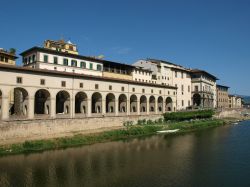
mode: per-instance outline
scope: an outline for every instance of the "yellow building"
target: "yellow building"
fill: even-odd
[[[15,54],[15,51],[10,51],[12,52],[2,49],[1,47],[0,50],[0,64],[9,65],[15,65],[16,63],[17,56],[16,58]]]
[[[70,54],[74,54],[78,55],[77,45],[76,47],[76,45],[71,43],[70,41],[66,42],[63,40],[53,41],[55,40],[45,40],[44,44],[44,48],[46,48],[54,50],[61,52],[70,53]]]

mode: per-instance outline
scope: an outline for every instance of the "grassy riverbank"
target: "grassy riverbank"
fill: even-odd
[[[199,120],[180,122],[165,122],[161,120],[155,122],[149,121],[144,122],[140,122],[136,125],[130,125],[132,124],[125,125],[125,128],[118,130],[114,130],[100,133],[96,134],[91,134],[87,135],[79,134],[71,137],[59,138],[48,140],[43,140],[27,141],[20,144],[16,144],[5,146],[0,147],[0,156],[7,155],[25,153],[37,152],[47,150],[61,149],[69,147],[94,144],[95,143],[106,142],[131,138],[156,134],[158,130],[162,130],[181,129],[176,133],[180,133],[192,131],[205,128],[220,126],[225,124],[225,121],[216,119],[202,119],[204,120]]]

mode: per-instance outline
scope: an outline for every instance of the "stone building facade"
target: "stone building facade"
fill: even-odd
[[[229,87],[221,85],[216,84],[218,85],[216,85],[217,95],[217,108],[229,108],[229,95],[228,91]]]

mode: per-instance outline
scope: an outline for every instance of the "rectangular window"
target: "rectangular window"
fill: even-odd
[[[44,55],[43,57],[43,61],[47,63],[48,61],[48,55]]]
[[[188,92],[190,92],[190,86],[188,86]]]
[[[40,85],[45,85],[45,79],[41,79],[40,81]]]
[[[62,87],[66,87],[66,81],[62,81],[61,84]]]
[[[95,84],[95,89],[99,89],[99,85],[97,84]]]
[[[195,86],[195,91],[198,92],[199,91],[199,87],[197,86]]]
[[[126,89],[123,87],[121,87],[121,91],[124,91]]]
[[[145,89],[142,89],[142,93],[145,93]]]
[[[58,64],[58,58],[56,57],[54,57],[54,64]]]
[[[182,106],[184,106],[184,100],[182,100]]]
[[[86,68],[86,63],[85,62],[81,62],[80,64],[81,68],[85,68],[84,69]]]
[[[36,60],[36,55],[32,55],[32,62],[35,62]]]
[[[162,93],[160,89],[159,92],[160,95]]]
[[[79,86],[81,88],[83,88],[83,83],[80,83]]]
[[[98,64],[97,67],[97,71],[102,71],[102,66]]]
[[[132,88],[132,91],[135,92],[135,88]]]
[[[175,76],[177,79],[177,71],[175,71]]]
[[[184,91],[184,85],[181,86],[182,92]]]
[[[151,93],[153,93],[153,89],[151,89]]]
[[[68,59],[64,58],[63,60],[63,64],[64,66],[68,66]]]
[[[22,84],[22,77],[17,77],[16,81],[18,84]]]
[[[109,86],[109,90],[112,90],[112,86],[110,84]]]
[[[71,60],[71,66],[73,67],[77,67],[77,61],[75,60]]]
[[[93,64],[91,62],[89,65],[89,69],[93,70],[91,69],[93,69]]]
[[[181,72],[181,77],[183,80],[184,75],[183,77],[183,72]]]

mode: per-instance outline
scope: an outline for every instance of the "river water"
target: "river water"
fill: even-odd
[[[248,121],[235,125],[209,129],[183,135],[175,135],[171,136],[159,135],[123,141],[97,144],[93,145],[46,152],[26,155],[20,155],[4,157],[0,158],[0,187],[11,186],[15,187],[24,186],[59,186],[76,187],[74,186],[99,187],[166,187],[237,187],[250,187],[250,122]]]

